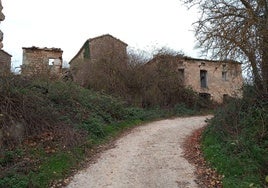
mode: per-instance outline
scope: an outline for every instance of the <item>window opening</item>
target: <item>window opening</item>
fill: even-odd
[[[55,59],[50,58],[49,61],[49,66],[53,66],[54,64]]]
[[[209,101],[211,98],[211,94],[207,93],[199,93],[199,97],[206,101]]]
[[[228,72],[224,71],[222,73],[222,79],[223,81],[227,81],[227,73]]]
[[[200,78],[201,88],[207,88],[207,71],[205,70],[200,70]]]

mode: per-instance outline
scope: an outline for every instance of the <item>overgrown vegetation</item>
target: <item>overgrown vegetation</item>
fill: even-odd
[[[217,59],[229,59],[244,63],[244,65],[249,71],[256,89],[261,93],[268,93],[268,34],[268,0],[253,0],[255,1],[239,0],[234,1],[226,0],[181,0],[191,7],[196,5],[200,12],[198,20],[194,24],[194,28],[199,47],[203,50],[204,54],[210,54]]]
[[[99,58],[96,62],[92,60],[85,60],[77,63],[81,74],[77,75],[74,69],[73,71],[77,78],[76,82],[80,82],[84,87],[89,88],[95,91],[101,91],[110,95],[121,98],[129,104],[141,107],[153,107],[157,106],[167,108],[172,108],[178,103],[184,103],[185,106],[193,109],[206,108],[212,105],[211,101],[202,101],[198,94],[189,87],[184,86],[183,78],[179,79],[177,68],[178,64],[175,60],[185,57],[182,52],[176,53],[169,49],[163,48],[154,53],[154,58],[150,61],[140,54],[133,52],[129,53],[127,59],[117,56],[116,52],[107,53],[103,58]]]
[[[246,86],[243,99],[236,100],[232,100],[217,112],[203,136],[203,149],[206,157],[217,170],[225,176],[223,183],[224,187],[267,187],[268,177],[268,173],[267,169],[268,163],[268,102],[268,60],[267,50],[268,48],[268,34],[267,30],[268,12],[268,1],[259,0],[251,1],[239,0],[235,1],[223,0],[216,0],[212,1],[204,0],[183,0],[183,2],[190,7],[197,6],[201,14],[197,21],[194,23],[196,36],[198,42],[198,46],[202,49],[204,54],[211,54],[212,57],[218,59],[229,59],[243,62],[244,67],[248,70],[248,78],[254,86]]]
[[[232,100],[217,111],[214,118],[211,121],[203,136],[203,149],[206,159],[210,162],[212,166],[216,168],[218,172],[224,175],[223,184],[224,187],[232,188],[245,187],[263,187],[268,186],[267,178],[268,174],[268,107],[267,98],[259,97],[252,86],[246,86],[244,93],[244,98],[240,99]]]
[[[121,99],[113,97],[102,92],[98,92],[83,88],[71,82],[53,81],[43,78],[26,78],[11,75],[2,77],[1,76],[0,94],[0,187],[48,187],[72,173],[72,169],[76,168],[84,158],[90,155],[92,149],[104,142],[115,136],[126,128],[136,125],[144,121],[160,118],[164,118],[177,115],[191,115],[197,112],[197,108],[190,108],[185,104],[178,104],[173,108],[169,108],[163,109],[153,105],[149,108],[139,108],[124,102]]]

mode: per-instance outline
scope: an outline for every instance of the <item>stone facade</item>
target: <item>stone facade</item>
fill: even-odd
[[[21,71],[22,75],[32,76],[41,74],[56,77],[60,77],[62,72],[62,57],[63,51],[59,48],[43,48],[33,47],[27,48],[23,47],[23,60],[21,68]]]
[[[242,75],[241,64],[237,62],[231,61],[216,61],[201,59],[196,59],[187,57],[177,56],[170,56],[167,58],[154,58],[146,65],[153,68],[159,62],[167,59],[169,63],[173,64],[174,69],[178,70],[178,79],[182,79],[181,80],[184,86],[191,87],[195,91],[199,93],[202,97],[210,98],[215,101],[221,104],[226,97],[242,97],[242,92],[243,80]]]
[[[12,56],[3,50],[0,50],[0,73],[3,74],[10,73],[11,67],[11,58]]]
[[[1,0],[0,1],[0,21],[3,21],[5,18],[5,16],[2,12],[3,7],[2,4]],[[3,47],[3,42],[2,44],[3,38],[3,34],[1,30],[0,31],[0,49],[4,48]]]
[[[90,72],[89,67],[88,65],[92,63],[97,63],[101,61],[105,61],[107,62],[116,60],[119,63],[125,64],[126,66],[127,54],[127,49],[126,51],[127,44],[116,38],[108,34],[106,34],[98,37],[86,40],[86,41],[82,47],[69,63],[70,65],[70,70],[73,77],[73,80],[81,85],[85,85],[85,79]]]
[[[11,65],[11,58],[12,56],[3,50],[2,51],[3,46],[3,42],[2,44],[3,38],[3,34],[1,30],[0,31],[0,73],[3,74],[10,73]],[[0,1],[0,22],[4,20],[5,18],[4,14],[2,12],[3,7],[2,4],[1,0]]]

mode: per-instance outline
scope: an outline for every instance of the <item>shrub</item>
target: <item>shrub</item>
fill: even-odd
[[[245,93],[243,99],[238,99],[232,100],[227,104],[216,112],[215,117],[211,120],[209,125],[203,136],[203,148],[205,156],[220,173],[225,175],[224,182],[224,186],[229,187],[248,187],[252,185],[255,187],[260,187],[265,186],[265,178],[268,174],[267,168],[268,164],[268,106],[267,102],[259,99],[251,94],[250,96]]]
[[[22,139],[26,136],[30,136],[38,134],[43,131],[47,129],[51,129],[53,124],[55,124],[58,122],[55,122],[56,116],[50,102],[46,96],[46,88],[41,87],[36,87],[31,80],[21,78],[17,76],[1,77],[0,79],[2,84],[0,88],[0,129],[2,132],[3,136],[2,140],[5,145],[16,145],[16,141],[17,142]]]
[[[181,115],[179,116],[188,115],[192,115],[196,114],[196,111],[187,107],[186,106],[186,105],[182,103],[183,104],[178,104],[174,107],[174,111],[176,115]]]
[[[169,117],[175,113],[169,108],[164,109],[155,103],[155,106],[146,109],[130,106],[118,98],[113,97],[102,92],[98,92],[81,87],[71,82],[53,81],[45,78],[33,79],[10,75],[9,77],[0,77],[0,169],[0,187],[45,187],[50,186],[55,179],[62,179],[86,154],[89,149],[91,150],[94,145],[100,143],[117,134],[123,129],[141,123],[139,122],[160,118]],[[182,96],[188,104],[184,106],[177,106],[177,113],[190,113],[191,99],[193,93],[189,89],[189,93]],[[186,98],[189,98],[189,104]]]

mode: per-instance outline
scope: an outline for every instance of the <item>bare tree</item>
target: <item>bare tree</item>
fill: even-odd
[[[267,94],[268,92],[268,0],[189,0],[184,0],[185,3],[190,6],[198,5],[202,13],[199,19],[195,24],[195,32],[198,42],[198,46],[202,48],[206,53],[210,52],[215,57],[223,59],[231,59],[241,61],[250,66],[251,70],[252,70],[253,80],[259,90]]]
[[[97,60],[86,63],[87,68],[87,72],[85,76],[85,77],[87,81],[86,86],[98,91],[103,91],[109,94],[114,94],[112,95],[123,97],[126,92],[125,81],[127,66],[126,58],[118,56],[119,55],[115,52],[109,52]]]

